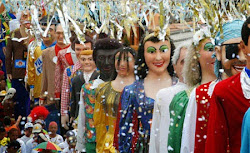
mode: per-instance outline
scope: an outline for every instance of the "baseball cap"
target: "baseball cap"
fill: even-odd
[[[42,129],[42,126],[39,124],[35,124],[33,127],[32,133],[40,133]]]
[[[24,127],[25,129],[32,128],[33,128],[33,124],[29,122],[27,123],[26,123]]]

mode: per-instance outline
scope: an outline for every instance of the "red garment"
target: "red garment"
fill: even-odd
[[[59,47],[57,43],[55,46],[55,51],[56,57],[58,55],[59,51],[65,49],[69,47],[70,45],[65,46],[67,47],[61,48]]]
[[[139,137],[139,133],[137,127],[138,129],[138,124],[137,115],[136,111],[134,111],[133,116],[132,124],[134,125],[133,128],[134,136],[133,134],[132,141],[132,145],[131,149],[132,153],[135,153],[136,145]],[[114,140],[113,145],[117,151],[118,150],[119,150],[119,123],[121,116],[121,104],[120,102],[118,106],[118,110],[117,117],[115,127]]]
[[[196,87],[196,95],[197,111],[196,122],[195,141],[195,145],[194,152],[197,153],[204,153],[205,151],[205,146],[207,131],[207,124],[209,117],[209,109],[211,98],[208,94],[208,89],[211,82],[200,85],[197,89]]]
[[[70,52],[66,52],[68,51],[68,47],[67,49],[62,50],[58,53],[57,58],[58,58],[57,63],[55,69],[55,98],[60,98],[61,93],[61,89],[62,83],[63,73],[66,67],[67,68],[69,66],[74,65],[72,57]]]
[[[235,153],[239,153],[241,145],[241,128],[243,117],[245,113],[250,106],[250,100],[246,99],[243,94],[240,79],[240,74],[231,77],[218,83],[215,87],[212,97],[211,101],[208,125],[207,134],[207,139],[205,149],[205,153],[228,153],[226,152]]]

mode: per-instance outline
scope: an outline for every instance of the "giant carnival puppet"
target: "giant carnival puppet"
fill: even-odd
[[[118,148],[120,152],[138,152],[139,150],[143,152],[149,152],[150,131],[151,123],[153,112],[154,103],[156,98],[156,94],[160,89],[172,86],[172,85],[176,84],[177,80],[174,76],[173,78],[174,71],[172,63],[171,58],[174,53],[175,46],[173,45],[173,41],[170,39],[169,34],[166,35],[164,40],[159,40],[157,30],[151,33],[144,36],[139,47],[138,53],[137,64],[137,74],[140,80],[137,80],[131,85],[125,87],[121,95],[121,110],[118,116],[119,122],[119,146]]]
[[[129,47],[122,47],[117,50],[114,60],[115,64],[115,69],[112,76],[112,81],[110,81],[100,84],[96,90],[96,101],[94,115],[94,123],[96,130],[96,152],[100,153],[107,152],[115,153],[116,151],[113,145],[116,126],[116,122],[118,111],[118,106],[120,102],[120,96],[122,91],[125,86],[130,85],[135,81],[134,71],[134,67],[136,56],[136,51]]]
[[[85,78],[86,82],[88,82],[90,78],[91,80],[96,79],[96,78],[98,74],[97,72],[94,73],[93,78],[91,78],[92,74],[96,68],[94,62],[90,60],[92,60],[92,56],[93,50],[91,50],[93,45],[93,43],[90,37],[86,36],[85,37],[86,40],[83,45],[76,37],[71,46],[71,47],[75,47],[74,49],[78,60],[77,61],[73,66],[70,66],[65,69],[63,75],[61,94],[61,121],[64,126],[63,126],[66,130],[68,127],[66,123],[70,120],[68,115],[70,110],[71,111],[69,116],[74,117],[79,115],[74,112],[78,112],[78,104],[80,96],[79,98],[79,93],[77,97],[75,94],[76,92],[80,93],[80,90],[75,91],[75,86],[81,87],[84,83],[77,82],[74,85],[74,97],[76,96],[78,100],[78,101],[74,101],[74,103],[72,102],[72,109],[69,107],[71,104],[69,103],[72,90],[72,81],[75,76],[79,75],[84,76],[91,72],[89,79]],[[85,61],[89,61],[85,64],[85,68],[82,64],[82,61],[81,56],[89,56],[90,59],[82,59]],[[83,69],[85,69],[86,70],[84,74],[82,74]],[[73,120],[73,119],[74,118],[70,119]],[[85,51],[84,53],[82,52]]]
[[[211,43],[210,36],[205,29],[200,29],[202,30],[197,31],[193,37],[192,44],[188,49],[187,54],[184,65],[183,71],[185,83],[188,85],[188,89],[182,91],[175,95],[169,107],[170,116],[170,120],[168,140],[168,152],[180,152],[181,147],[183,124],[185,117],[186,110],[188,105],[191,92],[193,88],[202,83],[206,83],[211,81],[215,79],[215,76],[213,72],[213,63],[215,59],[211,58],[214,50],[214,45]]]
[[[7,42],[6,59],[5,64],[6,62],[6,67],[7,79],[12,83],[12,87],[16,89],[16,95],[15,100],[17,103],[17,105],[15,105],[15,117],[17,118],[19,115],[26,116],[29,114],[30,108],[30,103],[29,94],[25,87],[24,82],[25,73],[26,69],[27,49],[27,44],[28,42],[24,39],[22,38],[26,35],[25,30],[26,29],[30,29],[30,13],[27,9],[18,13],[20,16],[20,28],[17,29],[11,32]]]
[[[93,117],[96,98],[95,99],[96,89],[99,84],[103,83],[104,81],[108,81],[111,79],[110,76],[114,70],[114,57],[116,50],[122,46],[117,40],[108,38],[103,38],[105,39],[100,39],[95,42],[93,53],[93,58],[95,62],[97,67],[100,71],[100,76],[96,79],[82,86],[80,104],[79,108],[78,123],[78,127],[77,146],[76,146],[79,151],[85,151],[91,153],[95,153],[96,151],[96,131],[95,129]]]
[[[227,75],[231,77],[218,83],[217,84],[214,89],[210,104],[210,109],[208,123],[207,134],[207,138],[205,148],[206,153],[212,152],[216,153],[223,152],[240,152],[241,142],[241,127],[244,114],[250,106],[249,102],[249,85],[248,81],[249,77],[248,73],[249,57],[248,53],[249,53],[248,45],[249,35],[249,19],[243,24],[242,20],[237,20],[223,24],[223,31],[224,37],[219,37],[222,35],[218,32],[218,43],[221,50],[221,60],[224,71]]]
[[[171,87],[166,88],[162,89],[157,93],[156,97],[156,101],[154,105],[154,110],[152,123],[150,139],[150,152],[153,152],[166,153],[168,149],[167,143],[168,139],[168,135],[169,131],[168,128],[170,124],[170,117],[169,106],[174,96],[179,92],[187,89],[187,85],[184,82],[183,73],[182,73],[186,56],[187,50],[191,44],[189,40],[179,45],[175,50],[174,54],[172,58],[174,69],[178,78],[178,80],[177,84]]]

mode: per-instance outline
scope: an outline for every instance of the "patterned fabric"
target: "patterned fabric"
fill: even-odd
[[[119,143],[119,149],[120,153],[134,152],[143,152],[148,151],[148,146],[150,134],[150,127],[152,118],[154,103],[154,99],[145,96],[144,85],[144,80],[140,80],[136,81],[131,85],[125,87],[121,97],[121,109],[122,111],[120,116],[119,129],[119,137],[120,135]],[[138,139],[137,146],[137,147],[135,146],[136,144],[132,142],[137,141]],[[139,128],[135,126],[138,124],[139,125],[140,124]],[[139,139],[137,134],[135,134],[139,132]],[[135,122],[137,124],[132,124]],[[134,149],[136,147],[136,151]]]
[[[55,79],[54,77],[55,83],[55,98],[60,98],[61,91],[61,87],[62,83],[63,73],[66,67],[67,69],[67,67],[72,65],[75,63],[68,63],[68,61],[65,56],[67,52],[68,47],[71,47],[69,46],[67,47],[62,50],[58,52],[57,58],[57,62],[55,68]],[[72,56],[68,57],[71,58],[71,57]]]
[[[64,71],[62,83],[61,100],[61,113],[62,115],[66,115],[68,110],[70,98],[70,93],[72,89],[72,82],[73,76],[74,78],[77,74],[81,73],[81,67],[82,67],[80,62],[78,61],[75,65],[67,67]]]
[[[197,153],[204,153],[205,151],[205,146],[207,131],[207,124],[209,117],[209,109],[211,98],[208,94],[208,89],[211,82],[208,83],[204,84],[203,84],[196,88],[196,97],[197,111],[196,122],[195,141],[195,145],[194,152]]]
[[[96,152],[99,153],[115,153],[115,149],[113,145],[114,136],[116,124],[116,119],[119,101],[120,101],[120,97],[121,93],[117,91],[112,88],[111,82],[107,82],[100,84],[96,90],[96,101],[94,113],[94,124],[96,128]]]
[[[87,142],[95,142],[96,140],[96,129],[95,131],[93,116],[95,104],[95,93],[96,93],[94,88],[92,87],[95,81],[94,79],[94,81],[90,81],[89,84],[84,84],[82,87],[82,94],[84,103],[85,121],[85,131],[84,135]]]

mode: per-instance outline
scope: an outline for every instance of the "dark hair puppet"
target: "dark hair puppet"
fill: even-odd
[[[152,35],[152,36],[148,38],[147,39],[145,35],[141,40],[138,50],[138,56],[136,61],[137,69],[137,74],[140,79],[144,79],[147,75],[148,67],[146,64],[144,54],[144,46],[147,41],[152,41],[154,43],[160,42],[162,40],[159,40],[157,36]],[[171,49],[170,60],[169,64],[167,68],[167,70],[170,76],[173,77],[174,75],[174,69],[172,63],[172,57],[174,53],[175,47],[174,43],[173,45],[173,41],[170,37],[166,36],[165,39],[166,40],[170,41]]]

